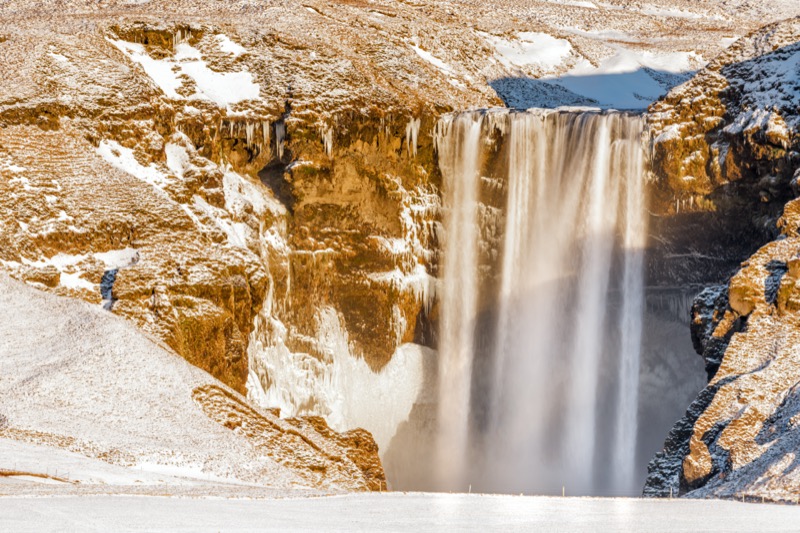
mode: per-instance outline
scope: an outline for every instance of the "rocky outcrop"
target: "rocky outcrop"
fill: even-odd
[[[318,487],[342,485],[358,490],[369,490],[380,491],[386,489],[386,479],[379,459],[377,446],[368,432],[359,429],[340,434],[330,429],[324,420],[319,417],[306,417],[282,420],[270,413],[259,412],[240,398],[220,387],[211,385],[196,388],[191,395],[208,416],[226,428],[246,438],[259,452],[298,473],[309,485]]]
[[[661,203],[667,203],[661,208],[671,212],[708,210],[719,205],[725,198],[712,192],[723,193],[737,182],[748,185],[742,192],[750,192],[765,203],[786,199],[789,191],[786,187],[794,175],[792,150],[797,119],[796,105],[798,82],[794,68],[800,34],[800,21],[796,19],[768,26],[737,41],[690,81],[678,87],[650,108],[647,118],[653,134],[653,170],[661,180]]]
[[[741,260],[754,252],[761,245],[777,236],[776,223],[784,204],[794,196],[793,183],[795,170],[800,162],[796,150],[798,83],[794,65],[800,46],[800,21],[794,19],[768,26],[737,41],[688,82],[676,88],[649,108],[648,121],[651,137],[653,171],[658,178],[653,188],[654,232],[659,235],[659,243],[650,257],[650,278],[658,283],[703,284],[719,282],[732,274]]]
[[[799,479],[794,466],[797,438],[793,423],[795,390],[800,377],[795,350],[797,329],[795,285],[800,244],[797,232],[800,208],[792,184],[800,162],[800,113],[800,72],[796,67],[800,53],[800,18],[769,26],[740,40],[698,76],[652,107],[654,166],[662,196],[661,211],[675,217],[681,209],[691,211],[698,220],[747,220],[750,232],[727,231],[759,248],[735,270],[716,267],[711,276],[728,283],[705,288],[692,305],[692,338],[696,352],[704,357],[709,383],[668,436],[664,450],[652,460],[644,492],[646,496],[728,497],[796,501]],[[663,200],[671,194],[677,198],[670,206]],[[735,257],[731,254],[723,261],[730,265]]]

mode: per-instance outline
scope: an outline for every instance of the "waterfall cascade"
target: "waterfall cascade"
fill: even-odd
[[[632,474],[636,447],[638,391],[643,308],[643,259],[646,229],[644,179],[643,121],[640,117],[621,113],[535,111],[478,111],[446,116],[438,123],[435,135],[444,182],[445,249],[441,300],[437,468],[441,489],[477,489],[502,492],[559,493],[565,485],[570,494],[631,493],[638,489]]]

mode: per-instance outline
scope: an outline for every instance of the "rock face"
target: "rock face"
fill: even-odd
[[[420,126],[431,129],[430,117],[413,118],[410,108],[384,109],[373,114],[341,110],[323,123],[324,109],[287,111],[291,98],[277,104],[257,94],[238,103],[212,101],[229,76],[251,73],[242,57],[234,67],[223,46],[229,37],[210,27],[119,24],[86,41],[40,43],[34,49],[8,40],[3,46],[41,53],[51,85],[34,98],[11,101],[4,107],[2,133],[3,263],[15,276],[56,292],[100,303],[164,339],[176,352],[242,393],[248,377],[247,345],[263,302],[281,302],[268,312],[290,326],[287,342],[291,349],[323,357],[310,339],[316,338],[315,309],[328,304],[340,313],[357,353],[375,369],[383,367],[399,344],[413,340],[421,298],[402,286],[402,273],[413,273],[426,250],[399,248],[395,241],[417,230],[417,223],[437,215],[412,212],[415,195],[430,194],[436,182],[430,138],[417,139]],[[165,81],[152,71],[160,91],[146,74],[154,63],[166,68],[186,68],[183,77]],[[232,73],[218,74],[205,66],[204,58],[217,69],[230,68]],[[103,74],[90,82],[82,77],[93,69]],[[414,235],[420,247],[431,235]],[[182,83],[172,96],[161,92]]]
[[[413,66],[380,73],[346,46],[345,59],[328,47],[343,36],[314,37],[321,14],[280,8],[292,21],[262,13],[259,22],[223,11],[220,27],[196,22],[193,2],[183,3],[183,13],[149,22],[140,7],[109,11],[86,27],[67,16],[48,22],[35,3],[3,4],[2,72],[10,82],[0,90],[0,255],[3,269],[38,288],[100,305],[163,340],[172,350],[235,390],[270,408],[284,404],[262,394],[275,389],[277,377],[265,352],[298,359],[281,367],[290,373],[308,369],[323,382],[332,356],[329,328],[334,323],[343,354],[373,373],[385,367],[402,343],[431,341],[424,312],[434,257],[437,173],[430,136],[420,136],[421,129],[432,130],[434,117],[457,102],[496,103],[490,88],[463,91],[435,76],[422,95],[415,88],[431,67],[406,46],[401,51]],[[337,438],[353,448],[372,489],[385,483],[373,440],[358,431]],[[291,405],[297,413],[330,414],[330,405],[311,395]],[[332,436],[322,420],[294,422]],[[293,38],[288,30],[309,29],[304,38]],[[363,41],[348,30],[343,38],[351,44]],[[339,420],[338,427],[352,428],[351,420]]]
[[[727,255],[711,273],[721,281],[732,274],[727,284],[708,287],[697,296],[692,307],[692,339],[696,351],[704,357],[709,383],[668,436],[664,450],[652,460],[644,493],[649,496],[674,495],[766,498],[778,501],[797,501],[798,478],[794,467],[797,438],[794,429],[795,389],[800,378],[796,350],[797,325],[795,286],[800,245],[797,232],[800,208],[792,185],[800,162],[800,115],[797,110],[800,103],[800,19],[793,19],[766,27],[740,40],[693,80],[675,90],[651,108],[655,168],[663,200],[673,194],[678,199],[670,205],[664,201],[660,209],[674,217],[680,209],[690,210],[697,219],[720,221],[744,218],[751,231],[743,233],[747,246],[729,251],[741,253],[754,244],[760,247],[734,272],[727,271],[735,256]]]
[[[798,162],[792,135],[796,128],[797,81],[795,71],[800,26],[795,19],[767,27],[741,39],[715,59],[692,80],[676,88],[649,109],[648,120],[652,136],[652,166],[658,180],[654,189],[653,208],[658,215],[653,225],[666,244],[651,256],[650,277],[683,283],[704,284],[719,282],[734,272],[741,260],[754,252],[760,245],[777,236],[776,222],[785,203],[794,196],[792,182]]]
[[[359,429],[339,434],[329,428],[326,422],[320,417],[303,417],[280,420],[273,414],[265,415],[223,387],[209,385],[195,388],[192,395],[195,401],[209,417],[226,428],[245,436],[259,452],[294,469],[312,486],[325,486],[332,479],[354,484],[358,489],[378,491],[386,490],[386,479],[378,455],[377,445],[367,431]],[[286,450],[301,450],[305,453],[287,454]]]

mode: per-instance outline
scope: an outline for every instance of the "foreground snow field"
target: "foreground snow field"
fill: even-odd
[[[567,498],[410,493],[385,493],[316,498],[249,500],[239,499],[200,499],[120,496],[0,498],[0,530],[22,532],[65,531],[284,531],[540,531],[549,533],[610,531],[626,533],[639,532],[782,532],[797,531],[800,509],[795,507],[719,501]]]

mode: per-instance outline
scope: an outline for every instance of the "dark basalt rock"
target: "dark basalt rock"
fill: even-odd
[[[746,326],[747,317],[737,317],[729,328],[720,336],[714,336],[715,332],[726,311],[730,312],[728,301],[728,288],[724,285],[715,285],[704,289],[694,300],[691,310],[691,324],[690,328],[693,346],[696,352],[703,357],[708,380],[711,381],[720,366],[727,347],[734,333],[743,331]]]

